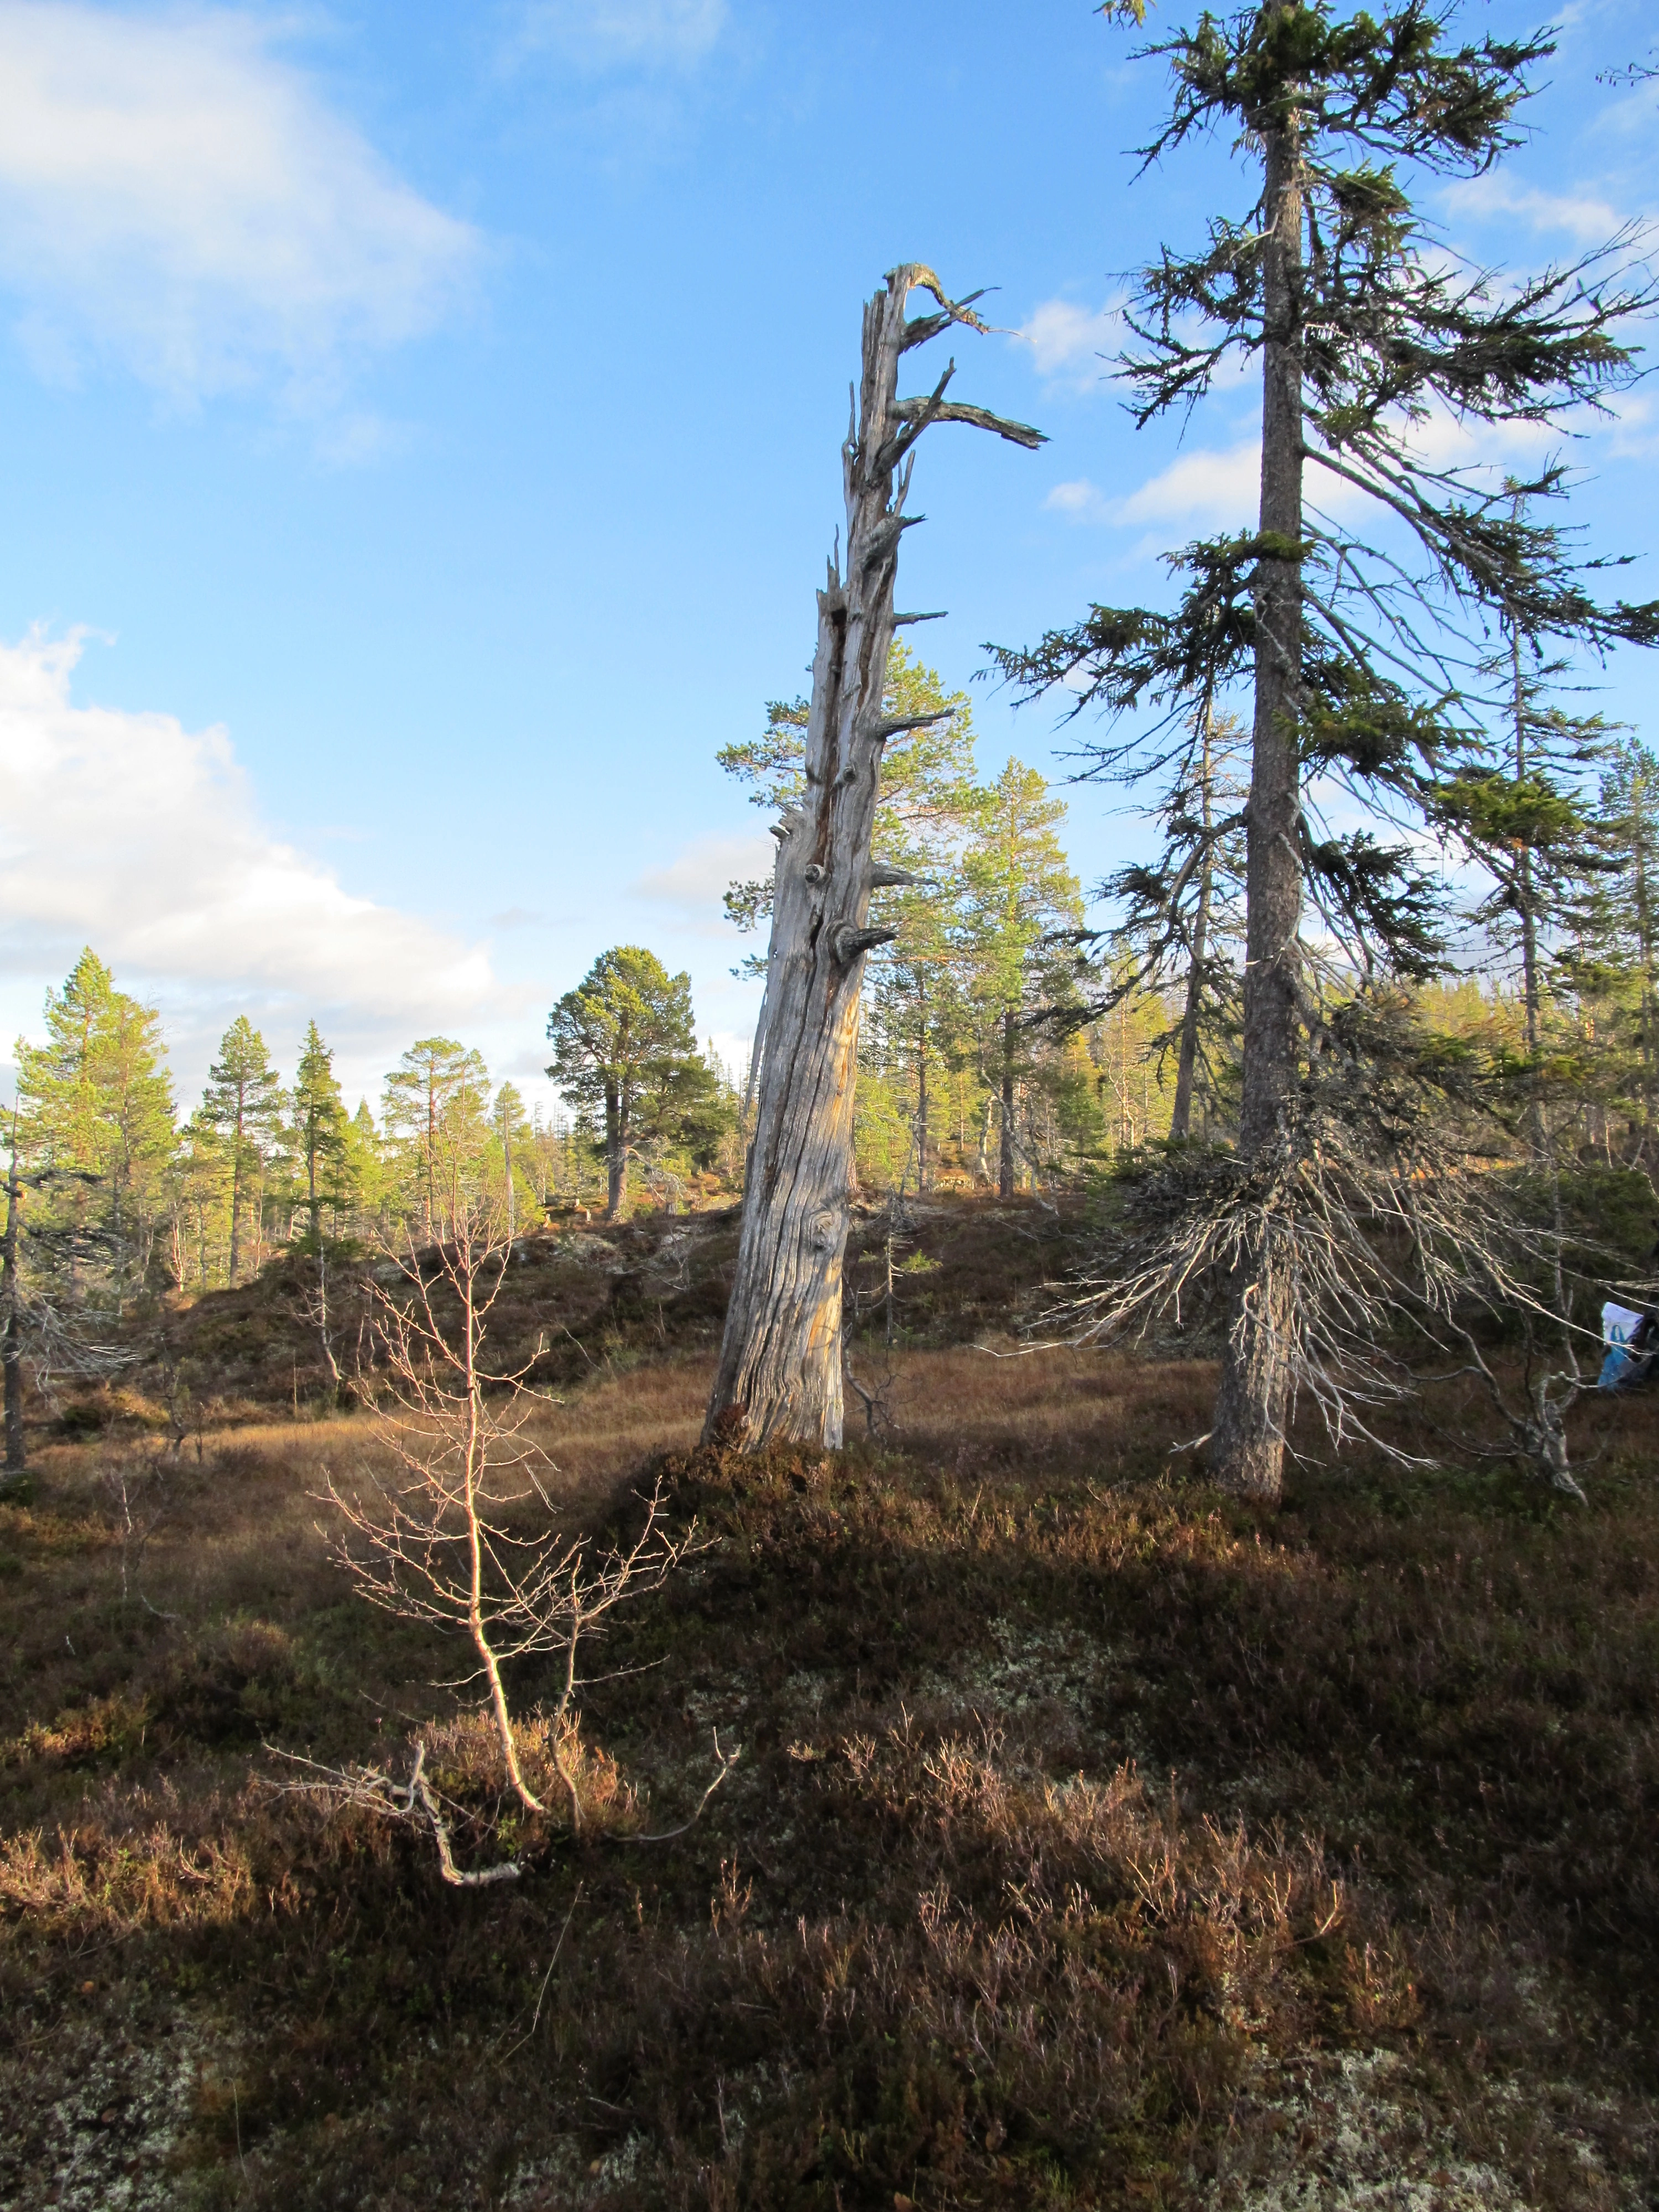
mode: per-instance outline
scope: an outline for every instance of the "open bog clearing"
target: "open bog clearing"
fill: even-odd
[[[326,1552],[318,1489],[373,1462],[367,1417],[231,1420],[155,1457],[140,1512],[131,1437],[43,1444],[27,1502],[0,1510],[5,1621],[0,2203],[9,2207],[1611,2207],[1652,2202],[1659,1927],[1655,1464],[1644,1405],[1611,1407],[1589,1509],[1561,1508],[1510,1475],[1304,1465],[1278,1516],[1206,1492],[1173,1448],[1204,1426],[1211,1368],[1068,1352],[1000,1359],[965,1344],[893,1352],[885,1426],[835,1456],[790,1449],[749,1460],[695,1449],[713,1358],[645,1302],[656,1352],[592,1344],[532,1419],[559,1472],[549,1504],[584,1529],[626,1534],[649,1473],[708,1545],[590,1650],[580,1749],[589,1826],[526,1823],[463,1674],[465,1646],[364,1606]],[[427,1836],[282,1790],[293,1762],[396,1764],[422,1735],[464,1866],[523,1856],[522,1878],[473,1892],[445,1886]],[[531,1761],[549,1755],[532,1717],[556,1686],[526,1662],[512,1683]],[[741,1759],[694,1826],[661,1844],[708,1784],[715,1736]]]

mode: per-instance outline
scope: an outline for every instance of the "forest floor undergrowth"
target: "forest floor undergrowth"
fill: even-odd
[[[962,1344],[894,1352],[890,1430],[832,1455],[784,1449],[751,1461],[695,1449],[711,1355],[672,1342],[622,1367],[593,1358],[533,1415],[576,1523],[625,1532],[652,1471],[710,1542],[665,1589],[617,1617],[583,1703],[588,1836],[514,1818],[490,1739],[453,1680],[465,1650],[363,1606],[325,1550],[319,1485],[374,1451],[363,1415],[223,1422],[172,1449],[135,1433],[40,1443],[27,1499],[0,1510],[0,2205],[14,2208],[773,2207],[891,2212],[960,2207],[1596,2208],[1654,2203],[1659,2185],[1658,1442],[1645,1401],[1602,1409],[1588,1509],[1555,1503],[1504,1469],[1404,1472],[1309,1446],[1277,1515],[1219,1498],[1174,1447],[1204,1427],[1213,1372],[1202,1364],[1059,1352],[1004,1359]],[[428,1837],[285,1793],[273,1746],[330,1763],[403,1758],[423,1733],[468,1864],[521,1854],[523,1879],[473,1893],[441,1883]],[[742,1759],[696,1825],[666,1844],[629,1839],[682,1816],[713,1771],[712,1732]],[[512,1686],[527,1717],[554,1686],[526,1665]]]

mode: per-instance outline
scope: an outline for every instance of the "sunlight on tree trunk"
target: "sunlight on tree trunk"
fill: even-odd
[[[1303,886],[1300,855],[1301,770],[1297,732],[1302,653],[1303,410],[1300,309],[1302,209],[1298,149],[1292,125],[1269,133],[1265,149],[1263,427],[1260,509],[1261,538],[1285,548],[1285,558],[1263,557],[1260,568],[1252,774],[1247,824],[1247,927],[1240,1155],[1248,1164],[1290,1139],[1285,1121],[1296,1102],[1299,1035],[1297,1014]],[[1292,1340],[1286,1330],[1288,1285],[1273,1215],[1264,1209],[1250,1252],[1230,1292],[1227,1336],[1210,1452],[1211,1474],[1224,1488],[1272,1501],[1280,1495]]]
[[[705,1433],[728,1435],[752,1448],[778,1437],[838,1446],[842,1437],[842,1269],[850,1205],[855,1050],[865,955],[896,933],[868,927],[872,838],[885,740],[945,715],[885,718],[883,696],[895,626],[893,595],[901,536],[919,518],[903,514],[916,440],[933,422],[961,421],[1034,448],[1041,434],[945,398],[953,362],[927,397],[900,399],[896,384],[901,356],[957,324],[983,331],[969,302],[951,302],[931,270],[913,264],[894,270],[864,313],[861,380],[843,453],[848,544],[844,579],[833,559],[818,599],[818,630],[806,745],[806,799],[781,820],[766,994],[756,1043],[756,1126],[747,1167],[739,1257]],[[918,288],[933,295],[939,312],[907,320],[906,301]]]

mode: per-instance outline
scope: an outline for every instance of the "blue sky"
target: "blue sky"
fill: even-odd
[[[692,971],[700,1024],[735,1053],[754,1018],[718,893],[769,850],[763,823],[714,764],[714,749],[803,685],[817,580],[839,517],[838,455],[863,298],[896,260],[923,258],[957,291],[991,284],[1000,335],[957,343],[958,390],[1050,433],[1041,455],[945,428],[922,445],[900,598],[951,612],[917,640],[955,684],[999,641],[1159,589],[1158,550],[1249,516],[1255,394],[1233,386],[1189,424],[1134,434],[1103,372],[1122,273],[1237,195],[1218,145],[1133,184],[1132,155],[1162,102],[1163,75],[1079,0],[1003,7],[866,0],[588,0],[167,9],[0,1],[0,1025],[38,1034],[41,996],[88,939],[162,1011],[186,1096],[231,1015],[250,1012],[286,1064],[315,1013],[356,1097],[418,1033],[459,1034],[534,1095],[546,1008],[606,945],[632,939]],[[1433,198],[1449,244],[1516,270],[1572,252],[1659,202],[1659,89],[1597,84],[1653,37],[1636,0],[1568,8],[1523,149],[1495,178]],[[1570,452],[1588,478],[1575,503],[1595,549],[1648,553],[1659,485],[1659,411],[1640,388]],[[1050,761],[1054,718],[976,687],[981,763]],[[1088,787],[1073,793],[1070,846],[1089,881],[1141,834]],[[1634,659],[1613,670],[1606,708],[1641,724],[1653,680]],[[1466,10],[1470,30],[1530,28],[1534,15],[1504,5]],[[1659,596],[1659,564],[1644,561],[1632,588]]]

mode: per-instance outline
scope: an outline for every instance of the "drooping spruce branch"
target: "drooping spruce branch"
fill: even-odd
[[[1305,1168],[1331,1156],[1322,1088],[1308,1080],[1346,1005],[1382,1004],[1393,985],[1431,973],[1437,953],[1437,895],[1411,842],[1459,771],[1489,761],[1489,644],[1503,623],[1595,652],[1659,638],[1659,607],[1606,599],[1528,507],[1558,471],[1518,487],[1482,464],[1479,435],[1494,425],[1562,423],[1606,404],[1638,371],[1631,325],[1656,298],[1629,232],[1571,263],[1511,281],[1459,261],[1419,216],[1413,197],[1438,177],[1480,174],[1516,143],[1529,71],[1550,52],[1548,40],[1452,42],[1449,14],[1412,0],[1375,16],[1310,0],[1265,0],[1225,16],[1208,15],[1146,51],[1169,66],[1171,104],[1142,154],[1149,166],[1218,129],[1234,134],[1252,179],[1243,209],[1214,215],[1197,252],[1164,251],[1138,280],[1122,371],[1139,424],[1199,404],[1224,365],[1259,367],[1263,397],[1260,503],[1255,532],[1182,556],[1188,587],[1172,614],[1106,609],[999,664],[1028,696],[1065,679],[1108,716],[1108,733],[1084,772],[1118,776],[1167,769],[1159,730],[1207,686],[1248,682],[1253,693],[1250,787],[1244,813],[1245,929],[1237,1155],[1246,1203],[1227,1267],[1230,1318],[1210,1466],[1224,1484],[1275,1498],[1304,1333],[1318,1322],[1297,1280],[1285,1208],[1313,1204]],[[1471,465],[1437,460],[1437,434],[1448,426],[1475,437]]]

